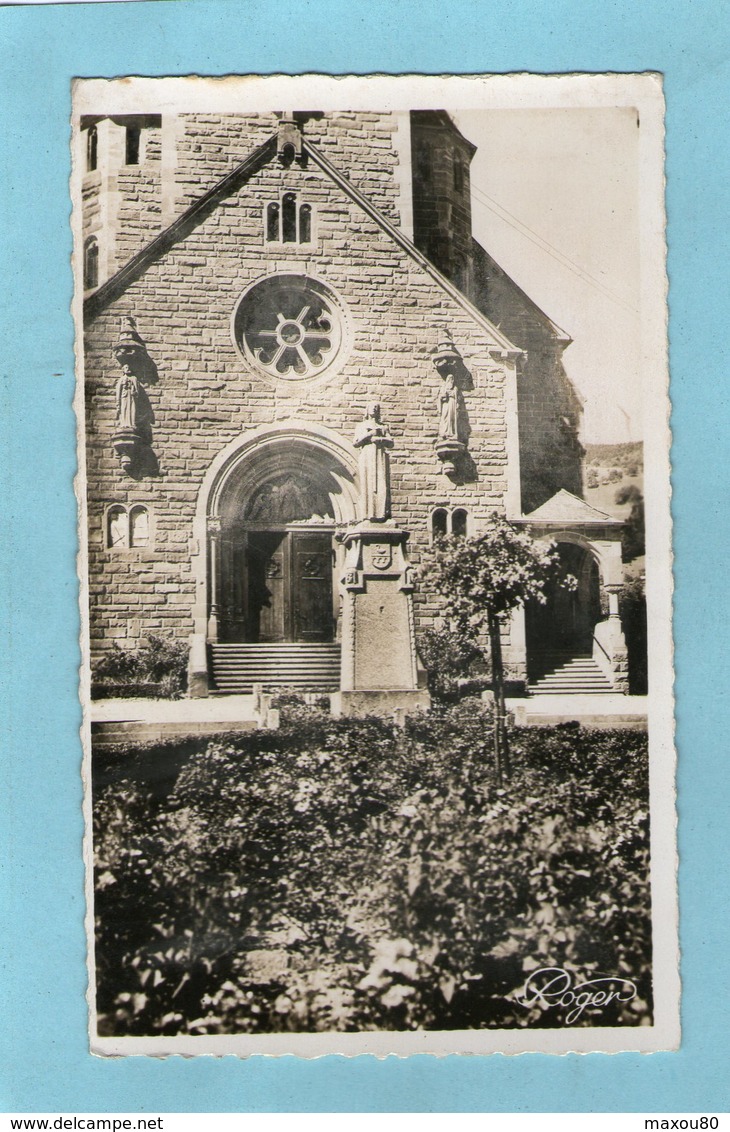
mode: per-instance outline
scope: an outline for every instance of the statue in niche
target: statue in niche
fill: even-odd
[[[393,448],[394,443],[387,427],[380,421],[380,404],[372,403],[367,408],[364,419],[356,428],[354,438],[354,446],[360,449],[359,470],[361,519],[380,521],[390,518],[390,483],[389,450]]]
[[[435,367],[441,379],[437,400],[438,414],[438,428],[435,446],[437,454],[447,475],[456,474],[460,460],[466,455],[469,433],[467,414],[462,389],[471,387],[470,376],[451,338],[447,335],[437,347],[433,357]]]
[[[156,383],[158,379],[157,369],[149,355],[132,316],[122,319],[119,338],[113,349],[114,356],[122,371],[115,390],[116,418],[116,430],[112,443],[125,471],[132,473],[154,463],[154,458],[150,450],[154,414],[145,386]]]
[[[134,432],[147,443],[151,443],[151,426],[154,422],[154,414],[146,391],[138,378],[134,373],[129,363],[125,361],[122,365],[122,376],[117,383],[116,392],[117,427],[121,430],[128,430]]]
[[[453,373],[447,372],[443,377],[438,396],[439,416],[438,438],[445,440],[459,440],[460,402],[461,395]]]

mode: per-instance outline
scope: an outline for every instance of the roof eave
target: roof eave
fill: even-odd
[[[442,289],[470,315],[473,320],[495,340],[497,348],[507,357],[515,359],[523,355],[524,351],[516,346],[456,287],[448,280],[405,234],[387,219],[382,212],[357,189],[330,161],[305,139],[304,147],[315,163],[356,203],[364,210],[393,241],[397,244],[424,270],[434,279]]]

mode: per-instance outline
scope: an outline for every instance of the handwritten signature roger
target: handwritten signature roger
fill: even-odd
[[[532,972],[526,980],[522,1001],[525,1006],[542,1005],[544,1009],[559,1007],[566,1009],[565,1022],[571,1024],[579,1019],[587,1007],[604,1007],[612,1001],[628,1002],[637,996],[637,987],[631,980],[618,977],[599,977],[579,983],[574,983],[571,974],[563,968],[547,967]]]

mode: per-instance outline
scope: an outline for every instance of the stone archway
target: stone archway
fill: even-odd
[[[553,655],[563,653],[567,656],[590,655],[592,651],[594,630],[601,617],[600,596],[600,576],[598,559],[588,548],[575,541],[559,541],[556,548],[560,561],[558,576],[547,590],[547,603],[530,602],[526,608],[526,641],[531,667],[538,670],[545,654]]]
[[[191,658],[190,685],[192,694],[208,694],[210,646],[222,644],[325,644],[335,641],[340,600],[336,578],[343,554],[333,535],[356,521],[357,511],[356,456],[349,445],[323,427],[293,422],[246,434],[222,451],[211,466],[200,491],[196,521],[198,552],[193,561],[197,584],[195,634]]]

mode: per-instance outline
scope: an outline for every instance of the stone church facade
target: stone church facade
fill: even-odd
[[[89,607],[92,662],[114,643],[132,650],[152,634],[190,642],[190,695],[248,691],[256,684],[319,688],[333,693],[336,710],[355,712],[426,705],[428,699],[416,647],[419,632],[438,623],[438,609],[415,574],[424,548],[440,533],[476,535],[494,512],[558,542],[566,570],[579,579],[572,598],[556,593],[547,610],[516,615],[504,640],[511,676],[525,684],[548,653],[590,655],[608,688],[626,690],[626,662],[616,597],[621,581],[620,525],[582,501],[581,403],[562,366],[568,338],[514,283],[472,238],[469,167],[475,149],[445,112],[183,114],[83,118],[79,135],[83,166],[82,198]]]

